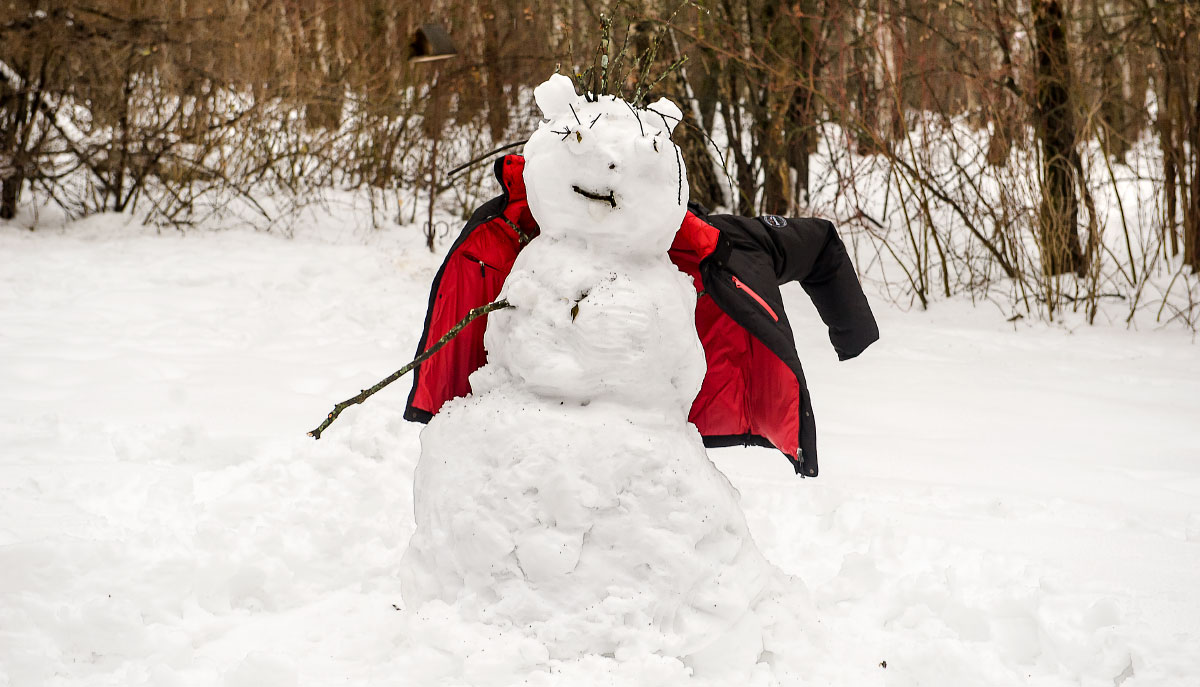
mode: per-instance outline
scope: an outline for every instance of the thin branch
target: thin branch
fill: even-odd
[[[357,395],[335,405],[333,410],[317,428],[309,432],[307,435],[319,440],[324,430],[332,424],[345,409],[352,405],[361,404],[368,398],[420,365],[461,332],[475,320],[497,310],[513,307],[507,300],[501,299],[473,309],[433,345],[424,351],[412,361],[371,387],[362,391]]]

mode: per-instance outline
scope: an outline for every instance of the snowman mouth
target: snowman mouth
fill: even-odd
[[[572,186],[574,192],[591,200],[605,202],[609,204],[612,209],[616,207],[615,197],[613,191],[609,190],[606,194],[600,194],[583,189],[576,185]]]

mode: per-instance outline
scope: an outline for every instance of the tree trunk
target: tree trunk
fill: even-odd
[[[687,65],[688,81],[699,110],[700,118],[700,124],[705,131],[711,132],[714,126],[717,103],[720,98],[720,87],[719,74],[721,66],[714,52],[710,48],[699,47],[694,54],[698,57]]]
[[[25,94],[13,90],[10,86],[7,78],[0,74],[0,219],[11,219],[15,216],[17,203],[23,182],[18,150],[20,139],[18,131],[24,124]]]
[[[1177,171],[1175,159],[1175,147],[1170,115],[1165,111],[1160,111],[1157,116],[1160,144],[1163,156],[1164,189],[1163,194],[1165,199],[1162,231],[1165,254],[1169,242],[1171,258],[1179,254],[1178,235],[1176,231],[1177,209]],[[1164,89],[1164,97],[1160,99],[1160,103],[1169,103],[1165,95],[1170,92],[1168,88]]]
[[[764,19],[769,21],[761,54],[775,59],[774,74],[767,86],[762,157],[764,172],[764,211],[773,214],[794,215],[801,204],[807,205],[808,179],[808,158],[814,137],[812,103],[814,68],[812,54],[813,50],[812,13],[811,3],[803,0],[788,0],[784,2],[769,2],[764,7]]]
[[[785,215],[789,214],[789,201],[790,177],[785,140],[786,119],[785,115],[786,101],[781,105],[777,102],[768,103],[766,120],[763,124],[765,130],[759,140],[760,144],[759,157],[763,162],[764,180],[763,213]],[[772,94],[769,99],[775,102],[780,96]]]
[[[498,144],[503,141],[509,125],[509,103],[501,86],[501,72],[504,66],[500,57],[500,48],[506,37],[501,35],[501,25],[503,21],[498,14],[505,8],[497,7],[497,3],[491,2],[481,6],[484,21],[482,51],[484,68],[482,70],[484,105],[486,109],[486,118],[493,144]]]
[[[815,114],[812,107],[812,99],[811,82],[807,82],[795,91],[789,109],[788,116],[789,126],[787,146],[787,160],[795,175],[795,179],[791,193],[795,210],[802,206],[807,207],[809,203],[810,180],[809,175],[810,171],[809,158],[816,148],[816,135]]]
[[[16,214],[16,208],[23,179],[14,174],[14,175],[0,179],[0,219],[12,219]]]
[[[900,85],[901,81],[900,67],[902,60],[898,50],[898,32],[900,28],[897,24],[903,21],[884,0],[878,0],[876,10],[876,19],[874,30],[877,53],[874,57],[874,67],[873,71],[875,99],[876,133],[884,141],[893,141],[902,139],[904,130],[902,106],[903,97]]]
[[[1130,149],[1132,141],[1129,135],[1130,121],[1137,113],[1133,105],[1131,51],[1113,51],[1105,48],[1112,45],[1116,36],[1125,34],[1128,30],[1117,16],[1112,1],[1107,1],[1095,10],[1085,41],[1086,58],[1098,64],[1094,78],[1097,82],[1099,102],[1097,114],[1100,122],[1099,133],[1104,152],[1114,159],[1123,159]]]
[[[1036,90],[1034,108],[1035,127],[1042,147],[1042,199],[1039,214],[1041,252],[1043,269],[1046,274],[1083,273],[1086,268],[1086,259],[1082,251],[1079,238],[1079,205],[1076,189],[1075,171],[1080,167],[1076,126],[1070,95],[1071,74],[1062,7],[1057,0],[1034,0],[1035,58]]]
[[[816,114],[814,106],[813,93],[817,90],[816,81],[819,75],[814,53],[815,33],[813,28],[815,9],[810,1],[800,4],[797,59],[799,83],[793,93],[787,115],[787,164],[792,169],[795,176],[791,191],[792,210],[796,211],[802,206],[807,207],[809,202],[809,156],[816,150]]]
[[[1200,271],[1200,79],[1198,79],[1194,106],[1189,127],[1189,144],[1192,169],[1191,174],[1191,188],[1189,204],[1185,211],[1184,226],[1185,259],[1194,271]]]

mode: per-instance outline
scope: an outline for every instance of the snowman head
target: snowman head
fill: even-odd
[[[666,254],[687,210],[688,186],[681,154],[669,136],[682,115],[679,108],[664,98],[642,109],[633,106],[615,96],[601,95],[594,102],[577,95],[569,77],[556,74],[533,91],[545,119],[525,145],[524,179],[530,208],[543,236],[586,241],[590,249],[630,254]]]

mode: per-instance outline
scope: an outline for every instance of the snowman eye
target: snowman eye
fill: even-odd
[[[561,140],[565,141],[571,134],[575,134],[577,142],[582,142],[582,134],[577,130],[571,130],[567,127],[564,126],[563,130],[551,130],[551,133],[558,134],[562,136]]]

